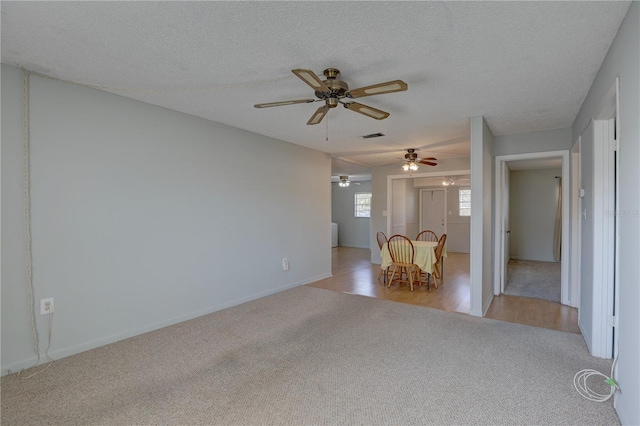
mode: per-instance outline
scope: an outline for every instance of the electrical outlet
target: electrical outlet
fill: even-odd
[[[47,298],[43,299],[40,300],[40,314],[42,315],[46,315],[54,312],[54,299],[52,296],[51,298]]]
[[[283,258],[282,263],[283,272],[284,271],[288,271],[289,269],[289,262],[287,258]]]

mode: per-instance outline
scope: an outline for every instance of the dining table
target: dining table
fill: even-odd
[[[418,241],[412,240],[411,242],[414,247],[414,263],[423,271],[429,274],[433,274],[434,264],[436,260],[435,249],[438,243],[431,241]],[[392,265],[392,259],[386,243],[384,243],[381,249],[381,268],[384,270]],[[447,257],[446,244],[442,252],[441,258]]]

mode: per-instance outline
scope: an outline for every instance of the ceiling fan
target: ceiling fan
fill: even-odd
[[[326,68],[323,73],[327,80],[321,80],[313,71],[305,69],[293,69],[292,72],[303,81],[314,89],[317,99],[312,98],[255,104],[254,108],[262,108],[302,103],[309,103],[323,101],[325,104],[316,110],[307,123],[309,126],[320,123],[329,110],[341,104],[348,109],[375,119],[380,120],[387,118],[390,113],[356,102],[346,102],[342,99],[352,99],[381,94],[403,91],[407,90],[407,84],[400,80],[395,80],[350,90],[346,82],[337,78],[340,72],[337,68]]]
[[[349,186],[351,182],[346,175],[342,175],[338,177],[340,178],[339,182],[333,182],[334,184],[337,183],[340,187],[345,188]],[[360,185],[360,183],[358,182],[352,182],[356,185]]]
[[[419,158],[417,154],[414,149],[407,149],[407,152],[404,156],[404,163],[402,167],[404,171],[415,171],[419,168],[418,164],[423,164],[431,166],[437,166],[437,159],[433,157]]]

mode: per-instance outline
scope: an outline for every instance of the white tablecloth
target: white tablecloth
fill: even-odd
[[[437,245],[437,242],[425,241],[412,241],[414,248],[414,263],[423,271],[429,273],[433,273],[433,265],[435,262],[435,249]],[[381,249],[381,256],[382,260],[381,267],[383,270],[392,265],[392,261],[386,242]],[[441,257],[446,257],[446,244]]]

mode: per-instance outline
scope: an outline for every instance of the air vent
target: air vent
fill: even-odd
[[[375,138],[385,136],[384,134],[380,133],[372,133],[374,134],[370,134],[362,136],[362,138],[367,139],[371,138]]]

